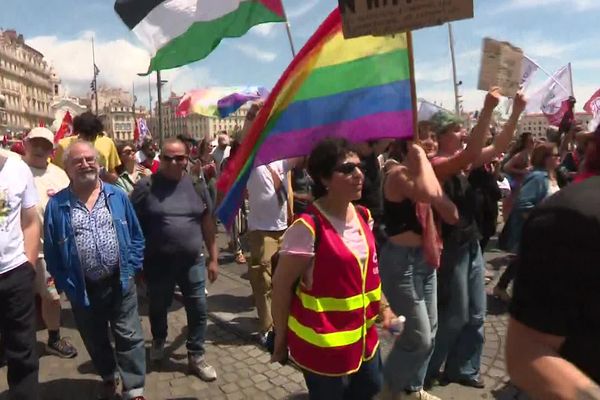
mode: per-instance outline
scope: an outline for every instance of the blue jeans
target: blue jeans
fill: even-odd
[[[131,278],[128,290],[123,293],[119,279],[119,274],[100,282],[85,284],[90,304],[89,308],[73,305],[72,309],[77,326],[85,346],[96,369],[104,381],[114,381],[117,367],[122,378],[123,390],[129,397],[142,396],[145,381],[146,367],[146,358],[143,333],[138,310],[136,286]],[[115,350],[112,349],[108,333],[109,324],[115,343]]]
[[[205,262],[203,257],[200,262],[192,266],[174,265],[162,267],[147,267],[145,275],[148,288],[149,306],[149,317],[153,339],[160,341],[165,341],[167,337],[167,314],[173,298],[176,283],[181,289],[183,296],[188,325],[188,335],[186,345],[188,353],[199,356],[204,354],[204,343],[207,326],[207,309],[205,289]]]
[[[478,379],[484,339],[484,325],[486,310],[486,298],[484,278],[484,261],[478,240],[472,240],[466,244],[459,246],[452,243],[444,243],[441,266],[438,277],[439,287],[438,293],[439,327],[436,338],[435,349],[429,365],[428,378],[438,377],[442,364],[446,361],[445,374],[447,378],[453,381],[460,379]]]
[[[381,389],[381,374],[382,364],[380,352],[381,351],[377,350],[375,356],[370,360],[363,363],[358,371],[349,375],[338,377],[332,377],[321,375],[306,371],[303,371],[305,380],[309,393],[309,400],[371,400]]]
[[[433,351],[434,342],[437,329],[437,279],[435,269],[426,262],[421,247],[402,247],[388,242],[383,246],[380,261],[380,271],[383,291],[394,313],[399,316],[404,316],[406,320],[403,334],[396,341],[384,365],[383,373],[386,384],[393,393],[400,393],[404,390],[414,392],[422,389],[429,360]]]

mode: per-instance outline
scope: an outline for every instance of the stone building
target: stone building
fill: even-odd
[[[60,92],[60,80],[44,59],[43,54],[27,45],[23,37],[14,30],[0,31],[0,134],[10,131],[17,132],[33,128],[42,124],[49,127],[55,118],[50,106],[54,97]]]

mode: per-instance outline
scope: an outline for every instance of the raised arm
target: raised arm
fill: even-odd
[[[386,197],[393,199],[400,200],[399,196],[409,199],[414,202],[419,202],[430,203],[435,199],[441,197],[443,193],[432,167],[424,151],[419,145],[411,144],[408,150],[406,166],[398,165],[390,169],[384,186]]]
[[[476,162],[482,151],[486,138],[492,116],[493,111],[499,103],[500,97],[499,88],[493,88],[486,96],[483,109],[479,117],[478,122],[468,139],[465,149],[453,155],[445,157],[437,157],[433,163],[434,170],[439,180],[444,181],[448,178],[469,167],[472,163]]]
[[[476,167],[489,163],[507,150],[512,140],[517,127],[518,121],[527,104],[523,94],[519,92],[515,97],[513,105],[513,110],[509,119],[506,124],[505,124],[501,133],[495,137],[493,142],[491,145],[484,148],[478,158],[474,163],[474,167]]]

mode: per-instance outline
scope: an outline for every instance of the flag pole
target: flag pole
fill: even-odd
[[[574,98],[575,97],[574,90],[573,82],[572,67],[571,63],[569,62],[568,64],[569,68],[570,84],[571,94]]]
[[[448,23],[449,44],[450,48],[451,58],[453,77],[454,90],[455,100],[455,112],[457,116],[460,116],[460,105],[459,94],[458,90],[459,84],[457,81],[457,73],[455,56],[453,31],[451,23]]]
[[[157,80],[157,86],[158,108],[158,121],[159,137],[159,141],[160,149],[162,150],[164,138],[163,126],[162,115],[162,85],[163,83],[161,78],[161,74],[160,70],[156,70]]]
[[[93,89],[95,102],[96,114],[97,116],[99,113],[99,106],[97,84],[97,71],[98,69],[96,65],[95,58],[95,48],[94,39],[92,36],[92,46],[93,68],[93,77],[94,87]]]
[[[295,59],[296,53],[295,47],[291,31],[291,26],[289,22],[285,8],[283,8],[283,4],[282,3],[282,7],[285,20],[285,25],[288,38],[291,51],[292,54]]]
[[[544,73],[549,77],[566,92],[568,92],[567,88],[566,88],[562,85],[560,81],[559,81],[551,74],[538,63],[532,59],[528,56],[524,54],[524,57],[534,64],[535,65]],[[569,69],[571,70],[570,66],[570,62],[569,65]],[[572,88],[571,89],[571,93],[573,93]],[[571,80],[571,86],[572,84],[572,78]]]
[[[415,72],[414,61],[413,44],[412,31],[406,32],[409,61],[410,84],[411,90],[412,113],[413,125],[413,134],[414,140],[418,142],[419,139],[418,124],[417,94],[416,89]]]

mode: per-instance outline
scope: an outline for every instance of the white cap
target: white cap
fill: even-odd
[[[37,127],[33,129],[32,129],[28,135],[27,136],[27,140],[33,139],[36,138],[41,138],[45,139],[53,145],[54,145],[54,136],[52,132],[48,129],[43,127]]]

